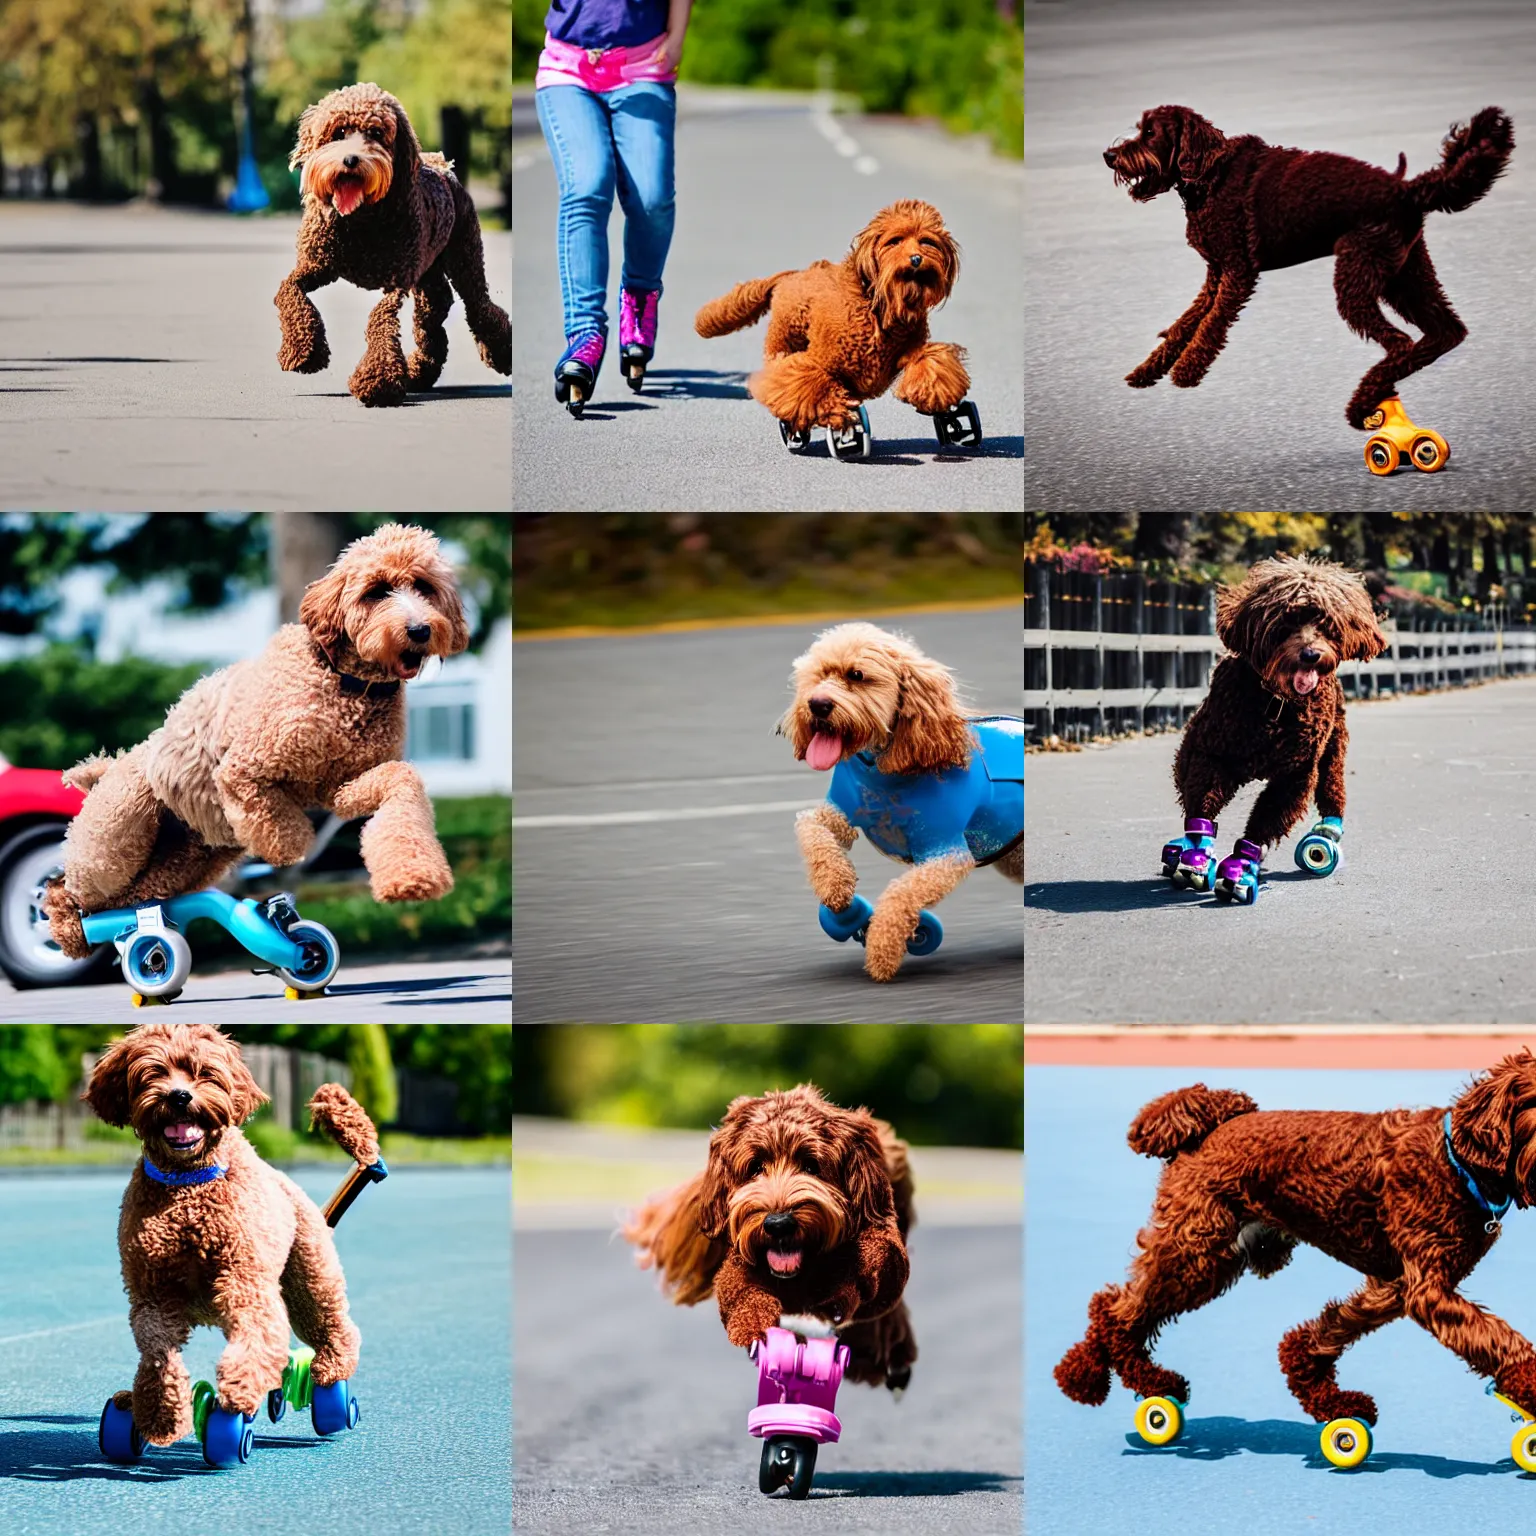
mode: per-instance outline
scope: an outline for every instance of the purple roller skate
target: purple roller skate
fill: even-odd
[[[748,1433],[764,1440],[759,1479],[760,1492],[769,1494],[786,1485],[789,1499],[805,1499],[810,1491],[819,1444],[839,1440],[842,1426],[832,1408],[849,1358],[849,1349],[831,1337],[801,1340],[790,1330],[774,1327],[767,1330],[766,1341],[754,1342],[749,1351],[759,1370],[758,1406],[748,1414]]]
[[[632,391],[639,392],[642,388],[646,367],[653,356],[657,331],[659,291],[626,288],[622,290],[620,322],[621,370]]]
[[[578,420],[582,415],[585,405],[592,397],[605,352],[606,334],[597,330],[589,330],[567,338],[567,347],[555,368],[555,397]]]
[[[1210,890],[1215,876],[1216,858],[1214,852],[1214,840],[1217,828],[1215,823],[1204,818],[1186,817],[1184,836],[1164,844],[1161,856],[1161,873],[1176,885],[1199,891]]]
[[[1214,891],[1219,901],[1234,900],[1240,904],[1251,904],[1256,900],[1263,849],[1259,845],[1245,838],[1238,838],[1233,854],[1222,860],[1216,870]]]

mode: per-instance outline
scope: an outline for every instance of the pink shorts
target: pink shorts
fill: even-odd
[[[671,84],[676,80],[676,69],[670,62],[664,66],[654,60],[654,55],[665,39],[666,33],[639,45],[601,50],[586,50],[546,35],[545,46],[538,63],[535,88],[557,85],[576,85],[597,93],[605,93],[631,83],[646,81]]]

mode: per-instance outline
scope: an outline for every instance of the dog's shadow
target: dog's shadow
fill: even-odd
[[[1373,1450],[1357,1469],[1336,1468],[1322,1454],[1317,1424],[1279,1420],[1250,1421],[1228,1417],[1212,1417],[1190,1421],[1178,1440],[1166,1447],[1150,1447],[1136,1433],[1127,1433],[1125,1456],[1173,1456],[1192,1461],[1218,1461],[1240,1453],[1301,1458],[1309,1468],[1351,1476],[1376,1475],[1409,1470],[1440,1479],[1470,1476],[1524,1476],[1510,1457],[1497,1462],[1471,1462],[1433,1455]]]
[[[937,1471],[846,1471],[817,1474],[810,1498],[825,1497],[939,1497],[978,1493],[1007,1493],[1023,1481],[1019,1475],[980,1471],[941,1470]]]
[[[1027,907],[1066,914],[1089,912],[1112,913],[1163,908],[1197,911],[1213,911],[1232,905],[1208,893],[1194,893],[1173,885],[1166,877],[1153,876],[1145,880],[1071,880],[1026,885],[1024,901]],[[1318,878],[1300,870],[1280,870],[1272,872],[1266,871],[1261,882],[1261,897],[1263,886],[1308,882]]]
[[[382,408],[385,414],[392,409],[404,409],[430,404],[434,401],[444,401],[512,398],[513,386],[509,384],[453,385],[435,386],[432,390],[410,393],[397,406]],[[352,398],[349,391],[343,390],[305,392],[299,398],[344,400]]]

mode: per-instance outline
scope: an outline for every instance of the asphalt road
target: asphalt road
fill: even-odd
[[[514,647],[514,755],[516,863],[514,930],[518,1022],[724,1021],[1018,1021],[1022,1002],[1019,888],[990,869],[979,870],[937,909],[946,930],[942,948],[927,960],[908,959],[892,984],[873,984],[862,971],[863,951],[823,935],[792,830],[795,811],[823,799],[825,786],[773,731],[789,700],[789,665],[824,625],[797,620],[783,624],[603,638],[517,642]],[[872,618],[908,632],[956,671],[978,711],[1016,712],[1020,709],[1019,608]],[[851,851],[865,892],[874,900],[899,870],[861,838]]]
[[[395,409],[366,409],[347,393],[347,379],[363,352],[366,317],[377,296],[340,282],[315,294],[332,350],[330,369],[312,376],[281,372],[276,359],[280,335],[272,296],[293,265],[296,214],[244,219],[219,213],[5,203],[0,235],[0,509],[327,511],[350,506],[401,512],[508,509],[511,477],[510,383],[482,365],[457,301],[448,319],[449,355],[439,386]],[[505,308],[509,301],[511,236],[489,230],[485,235],[490,291]]]
[[[514,121],[534,130],[514,140],[516,509],[523,510],[1009,510],[1022,505],[1021,167],[926,126],[889,119],[816,115],[811,98],[683,87],[677,135],[677,223],[665,275],[657,353],[642,395],[631,394],[616,365],[622,214],[612,217],[609,349],[592,407],[578,423],[554,400],[552,370],[564,347],[555,233],[558,197],[554,171],[526,97],[517,98]],[[965,345],[986,442],[975,452],[939,449],[930,420],[887,394],[867,406],[875,443],[869,460],[844,464],[830,459],[820,431],[807,455],[789,456],[770,415],[746,394],[745,377],[762,364],[763,324],[706,342],[691,327],[696,309],[741,281],[844,256],[856,233],[882,205],[914,196],[938,205],[964,253],[960,280],[949,302],[932,317],[932,336]],[[828,132],[855,145],[845,156],[829,141]]]
[[[1466,1075],[1430,1072],[1030,1068],[1026,1074],[1028,1182],[1026,1361],[1027,1498],[1030,1536],[1111,1536],[1163,1526],[1190,1536],[1384,1536],[1457,1530],[1472,1536],[1529,1528],[1532,1485],[1510,1458],[1511,1414],[1483,1393],[1484,1383],[1419,1326],[1400,1320],[1353,1345],[1338,1367],[1341,1385],[1374,1394],[1381,1414],[1370,1458],[1354,1473],[1331,1468],[1319,1451],[1319,1431],[1287,1390],[1275,1354],[1281,1336],[1359,1283],[1353,1271],[1306,1246],[1267,1281],[1245,1277],[1227,1294],[1162,1331],[1156,1358],[1191,1378],[1192,1395],[1185,1433],[1168,1448],[1147,1447],[1133,1429],[1133,1396],[1116,1381],[1105,1406],[1073,1404],[1056,1387],[1050,1371],[1085,1329],[1087,1299],[1105,1283],[1122,1280],[1134,1239],[1151,1206],[1160,1163],[1130,1153],[1124,1135],[1133,1116],[1151,1097],[1198,1080],[1246,1091],[1264,1108],[1381,1109],[1449,1103]],[[1530,1337],[1536,1327],[1528,1279],[1536,1259],[1536,1221],[1513,1215],[1464,1290]]]
[[[932,1228],[918,1225],[911,1237],[912,1275],[906,1294],[920,1351],[910,1388],[898,1403],[885,1391],[849,1383],[837,1395],[843,1438],[821,1449],[810,1499],[798,1505],[756,1489],[760,1443],[746,1434],[746,1413],[755,1401],[755,1368],[726,1342],[714,1303],[678,1309],[657,1295],[652,1277],[634,1270],[628,1247],[597,1231],[518,1232],[514,1245],[515,1318],[514,1523],[519,1536],[565,1536],[571,1532],[716,1536],[726,1531],[815,1531],[844,1536],[868,1532],[1013,1533],[1022,1526],[1021,1325],[1023,1303],[1019,1226]]]
[[[321,1441],[306,1414],[291,1413],[276,1427],[257,1417],[253,1458],[242,1469],[208,1469],[194,1439],[148,1453],[130,1468],[107,1463],[96,1445],[100,1410],[109,1392],[131,1383],[136,1362],[116,1248],[117,1215],[127,1171],[0,1178],[0,1467],[0,1528],[13,1536],[149,1536],[169,1530],[268,1533],[315,1529],[393,1536],[505,1536],[510,1522],[509,1181],[506,1169],[399,1170],[360,1198],[336,1231],[352,1312],[364,1339],[354,1382],[362,1414],[356,1430]],[[224,1341],[216,1331],[199,1329],[184,1356],[194,1379],[211,1377]],[[320,1202],[334,1190],[341,1173],[333,1168],[299,1170],[298,1182]]]
[[[1029,1023],[1519,1023],[1536,1021],[1536,946],[1531,927],[1532,870],[1536,863],[1536,679],[1515,679],[1470,689],[1349,706],[1348,800],[1341,867],[1323,881],[1296,870],[1291,850],[1315,819],[1315,810],[1268,862],[1271,872],[1252,907],[1224,906],[1211,896],[1175,890],[1158,872],[1161,845],[1182,830],[1170,774],[1178,737],[1171,733],[1077,753],[1031,757],[1027,771],[1025,1007]],[[1229,852],[1259,787],[1254,784],[1220,818],[1219,848]]]
[[[344,966],[323,998],[286,1001],[281,983],[271,976],[241,971],[203,974],[197,969],[194,951],[194,971],[180,998],[166,1007],[134,1008],[127,985],[111,978],[104,985],[16,991],[0,979],[0,1020],[59,1023],[194,1019],[209,1023],[281,1023],[416,1022],[427,1018],[456,1023],[508,1022],[511,1009],[511,960],[486,956],[461,960]]]
[[[1526,407],[1526,362],[1536,341],[1536,313],[1523,296],[1536,229],[1536,165],[1529,144],[1536,113],[1536,12],[1523,0],[1448,6],[1437,0],[1292,0],[1262,7],[1233,0],[1026,0],[1027,276],[1029,507],[1048,511],[1128,509],[1468,510],[1521,504],[1536,468],[1536,418]],[[1364,435],[1347,426],[1342,411],[1361,375],[1383,354],[1347,329],[1334,306],[1332,260],[1266,273],[1200,387],[1132,390],[1122,380],[1198,293],[1205,264],[1185,243],[1183,208],[1175,194],[1135,205],[1102,162],[1103,148],[1134,131],[1140,113],[1163,102],[1192,105],[1228,134],[1255,133],[1272,143],[1345,153],[1389,169],[1405,151],[1411,176],[1437,163],[1445,130],[1490,103],[1509,111],[1522,141],[1506,176],[1483,201],[1456,216],[1431,215],[1424,231],[1441,283],[1471,333],[1461,347],[1403,383],[1404,404],[1415,422],[1439,429],[1453,448],[1448,468],[1432,476],[1405,469],[1382,481],[1363,465]]]

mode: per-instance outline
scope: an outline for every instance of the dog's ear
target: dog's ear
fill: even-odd
[[[397,100],[389,98],[395,118],[392,188],[398,186],[407,190],[414,187],[420,172],[421,150],[414,129],[404,108]]]
[[[453,572],[444,563],[437,572],[435,584],[437,605],[449,622],[450,630],[447,654],[454,655],[466,650],[469,640],[469,631]]]
[[[710,1139],[708,1160],[698,1198],[699,1225],[704,1237],[712,1239],[719,1238],[725,1231],[729,1218],[729,1205],[733,1184],[727,1160],[731,1152],[735,1149],[741,1126],[741,1110],[754,1101],[749,1096],[740,1096],[731,1102],[719,1128]]]
[[[1458,1157],[1492,1180],[1502,1181],[1507,1178],[1514,1137],[1514,1123],[1522,1097],[1536,1092],[1536,1062],[1525,1049],[1506,1057],[1468,1086],[1456,1100],[1452,1109],[1453,1143]]]
[[[861,1109],[843,1116],[846,1123],[839,1128],[842,1154],[841,1183],[851,1211],[863,1227],[878,1227],[895,1221],[894,1198],[879,1136],[874,1120],[867,1110]]]
[[[125,1035],[112,1042],[97,1060],[82,1098],[99,1118],[109,1125],[120,1128],[128,1124],[131,1113],[131,1095],[128,1079],[128,1071],[133,1055],[131,1035]]]
[[[929,771],[968,763],[973,746],[966,720],[959,708],[954,679],[946,666],[920,654],[901,661],[901,697],[891,744],[880,757],[881,771],[893,774]]]
[[[342,571],[343,559],[339,558],[335,566],[305,589],[299,609],[299,620],[309,631],[318,644],[329,651],[345,634],[346,578]]]
[[[1341,645],[1341,660],[1371,660],[1387,649],[1388,642],[1377,621],[1369,595],[1362,585],[1334,617],[1338,628]]]
[[[260,1107],[269,1102],[269,1098],[259,1086],[239,1055],[236,1051],[232,1068],[233,1088],[233,1103],[232,1112],[235,1125],[242,1124],[258,1111]]]
[[[1186,108],[1180,109],[1177,121],[1178,145],[1176,164],[1179,176],[1186,183],[1197,183],[1207,175],[1215,159],[1225,144],[1225,136],[1206,118]]]
[[[288,162],[290,170],[296,169],[318,149],[322,142],[322,128],[329,115],[319,102],[306,107],[299,120],[297,140]]]
[[[1259,643],[1254,607],[1257,585],[1251,576],[1235,586],[1218,586],[1216,597],[1216,629],[1218,638],[1230,653],[1253,660]]]
[[[881,287],[878,257],[879,236],[883,226],[883,214],[877,214],[855,237],[851,245],[848,259],[873,305],[878,308],[881,301]]]

